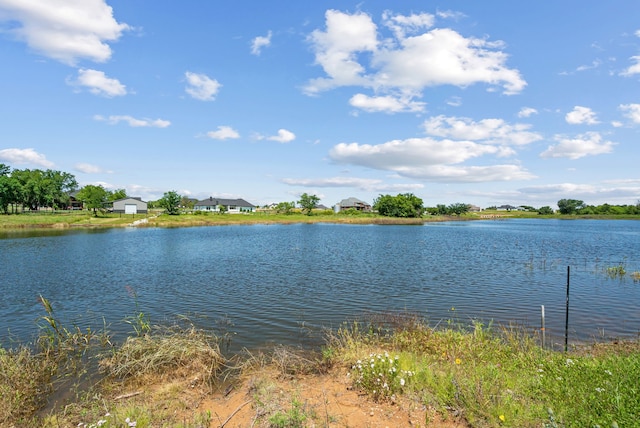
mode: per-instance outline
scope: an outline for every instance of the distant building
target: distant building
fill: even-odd
[[[140,197],[129,197],[113,201],[113,213],[130,214],[146,214],[148,211],[147,202],[142,201]]]
[[[521,208],[509,205],[502,205],[496,208],[499,211],[519,211],[520,209]]]
[[[358,210],[359,211],[368,212],[372,209],[371,205],[365,202],[354,197],[350,197],[342,200],[337,205],[336,203],[335,210],[337,212],[352,209]]]
[[[227,213],[240,213],[255,212],[256,207],[243,199],[227,199],[210,197],[210,198],[199,201],[194,204],[194,211],[220,212],[220,207],[224,207]]]

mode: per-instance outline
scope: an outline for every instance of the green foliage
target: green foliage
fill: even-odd
[[[179,215],[179,208],[181,197],[176,191],[169,191],[164,193],[163,197],[158,201],[158,206],[165,209],[165,213],[171,215]]]
[[[388,352],[383,353],[371,353],[368,358],[359,359],[352,367],[351,373],[356,387],[365,391],[376,401],[380,401],[388,399],[404,390],[411,380],[414,372],[400,369],[399,355],[393,358],[389,356]]]
[[[557,202],[560,214],[576,214],[578,210],[579,210],[585,207],[585,203],[581,200],[569,199],[562,199]]]
[[[277,428],[304,428],[307,417],[305,413],[301,402],[293,398],[291,405],[291,408],[286,412],[277,411],[277,412],[269,418],[270,427]]]
[[[313,209],[316,207],[320,200],[319,196],[313,195],[308,195],[307,193],[303,193],[300,197],[300,199],[298,202],[302,209],[302,211],[308,215],[311,215]]]
[[[100,185],[86,185],[77,193],[76,198],[82,201],[85,207],[93,210],[95,216],[97,216],[98,211],[104,212],[105,205],[108,201],[109,192]]]
[[[394,196],[388,195],[381,195],[373,202],[373,209],[377,211],[380,215],[392,217],[412,217],[414,218],[421,217],[424,210],[422,199],[419,198],[411,193],[406,193]]]
[[[450,204],[447,208],[447,213],[459,216],[468,212],[469,210],[469,204],[461,203],[453,203],[455,204]]]
[[[548,206],[544,206],[540,208],[537,211],[539,215],[550,215],[554,214],[554,212],[552,208]]]
[[[114,191],[108,191],[108,198],[107,198],[109,202],[117,201],[118,200],[127,198],[126,190],[124,189],[117,189]]]
[[[275,209],[277,213],[290,214],[295,207],[295,203],[293,202],[281,202],[276,205]]]

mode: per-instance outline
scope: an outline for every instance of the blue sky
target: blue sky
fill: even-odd
[[[212,196],[244,199],[257,205],[297,200],[302,193],[316,194],[327,207],[352,196],[372,203],[379,194],[415,193],[429,206],[462,202],[484,206],[508,204],[556,207],[559,198],[581,199],[588,204],[636,204],[640,196],[640,4],[635,0],[609,2],[559,1],[339,1],[236,1],[232,2],[145,0],[0,0],[0,161],[15,169],[48,168],[73,173],[81,185],[100,184],[110,189],[125,188],[128,194],[154,201],[170,190],[198,199]]]

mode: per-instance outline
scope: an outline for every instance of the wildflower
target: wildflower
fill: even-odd
[[[569,366],[574,365],[575,363],[572,359],[568,358],[566,360],[566,365]]]
[[[459,365],[461,364],[461,360],[460,358],[456,358],[455,360],[455,364]]]
[[[502,414],[500,415],[499,416],[500,421],[505,422],[505,416]]]
[[[404,378],[401,378],[400,381],[400,385],[403,386],[405,385],[405,381]]]
[[[612,372],[609,370],[605,370],[605,373],[609,375],[610,376],[612,376]]]
[[[605,391],[604,388],[596,387],[595,390],[600,393],[604,392]]]

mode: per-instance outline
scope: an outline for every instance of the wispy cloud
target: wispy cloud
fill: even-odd
[[[251,47],[251,54],[258,56],[261,54],[262,49],[271,45],[272,32],[270,30],[266,36],[260,36],[256,37],[252,40]]]
[[[166,120],[160,119],[150,119],[146,118],[140,119],[127,115],[113,115],[106,117],[99,115],[95,115],[94,119],[98,121],[103,121],[108,123],[112,125],[115,125],[121,122],[124,122],[128,124],[132,127],[150,127],[165,128],[170,126],[171,122]]]

